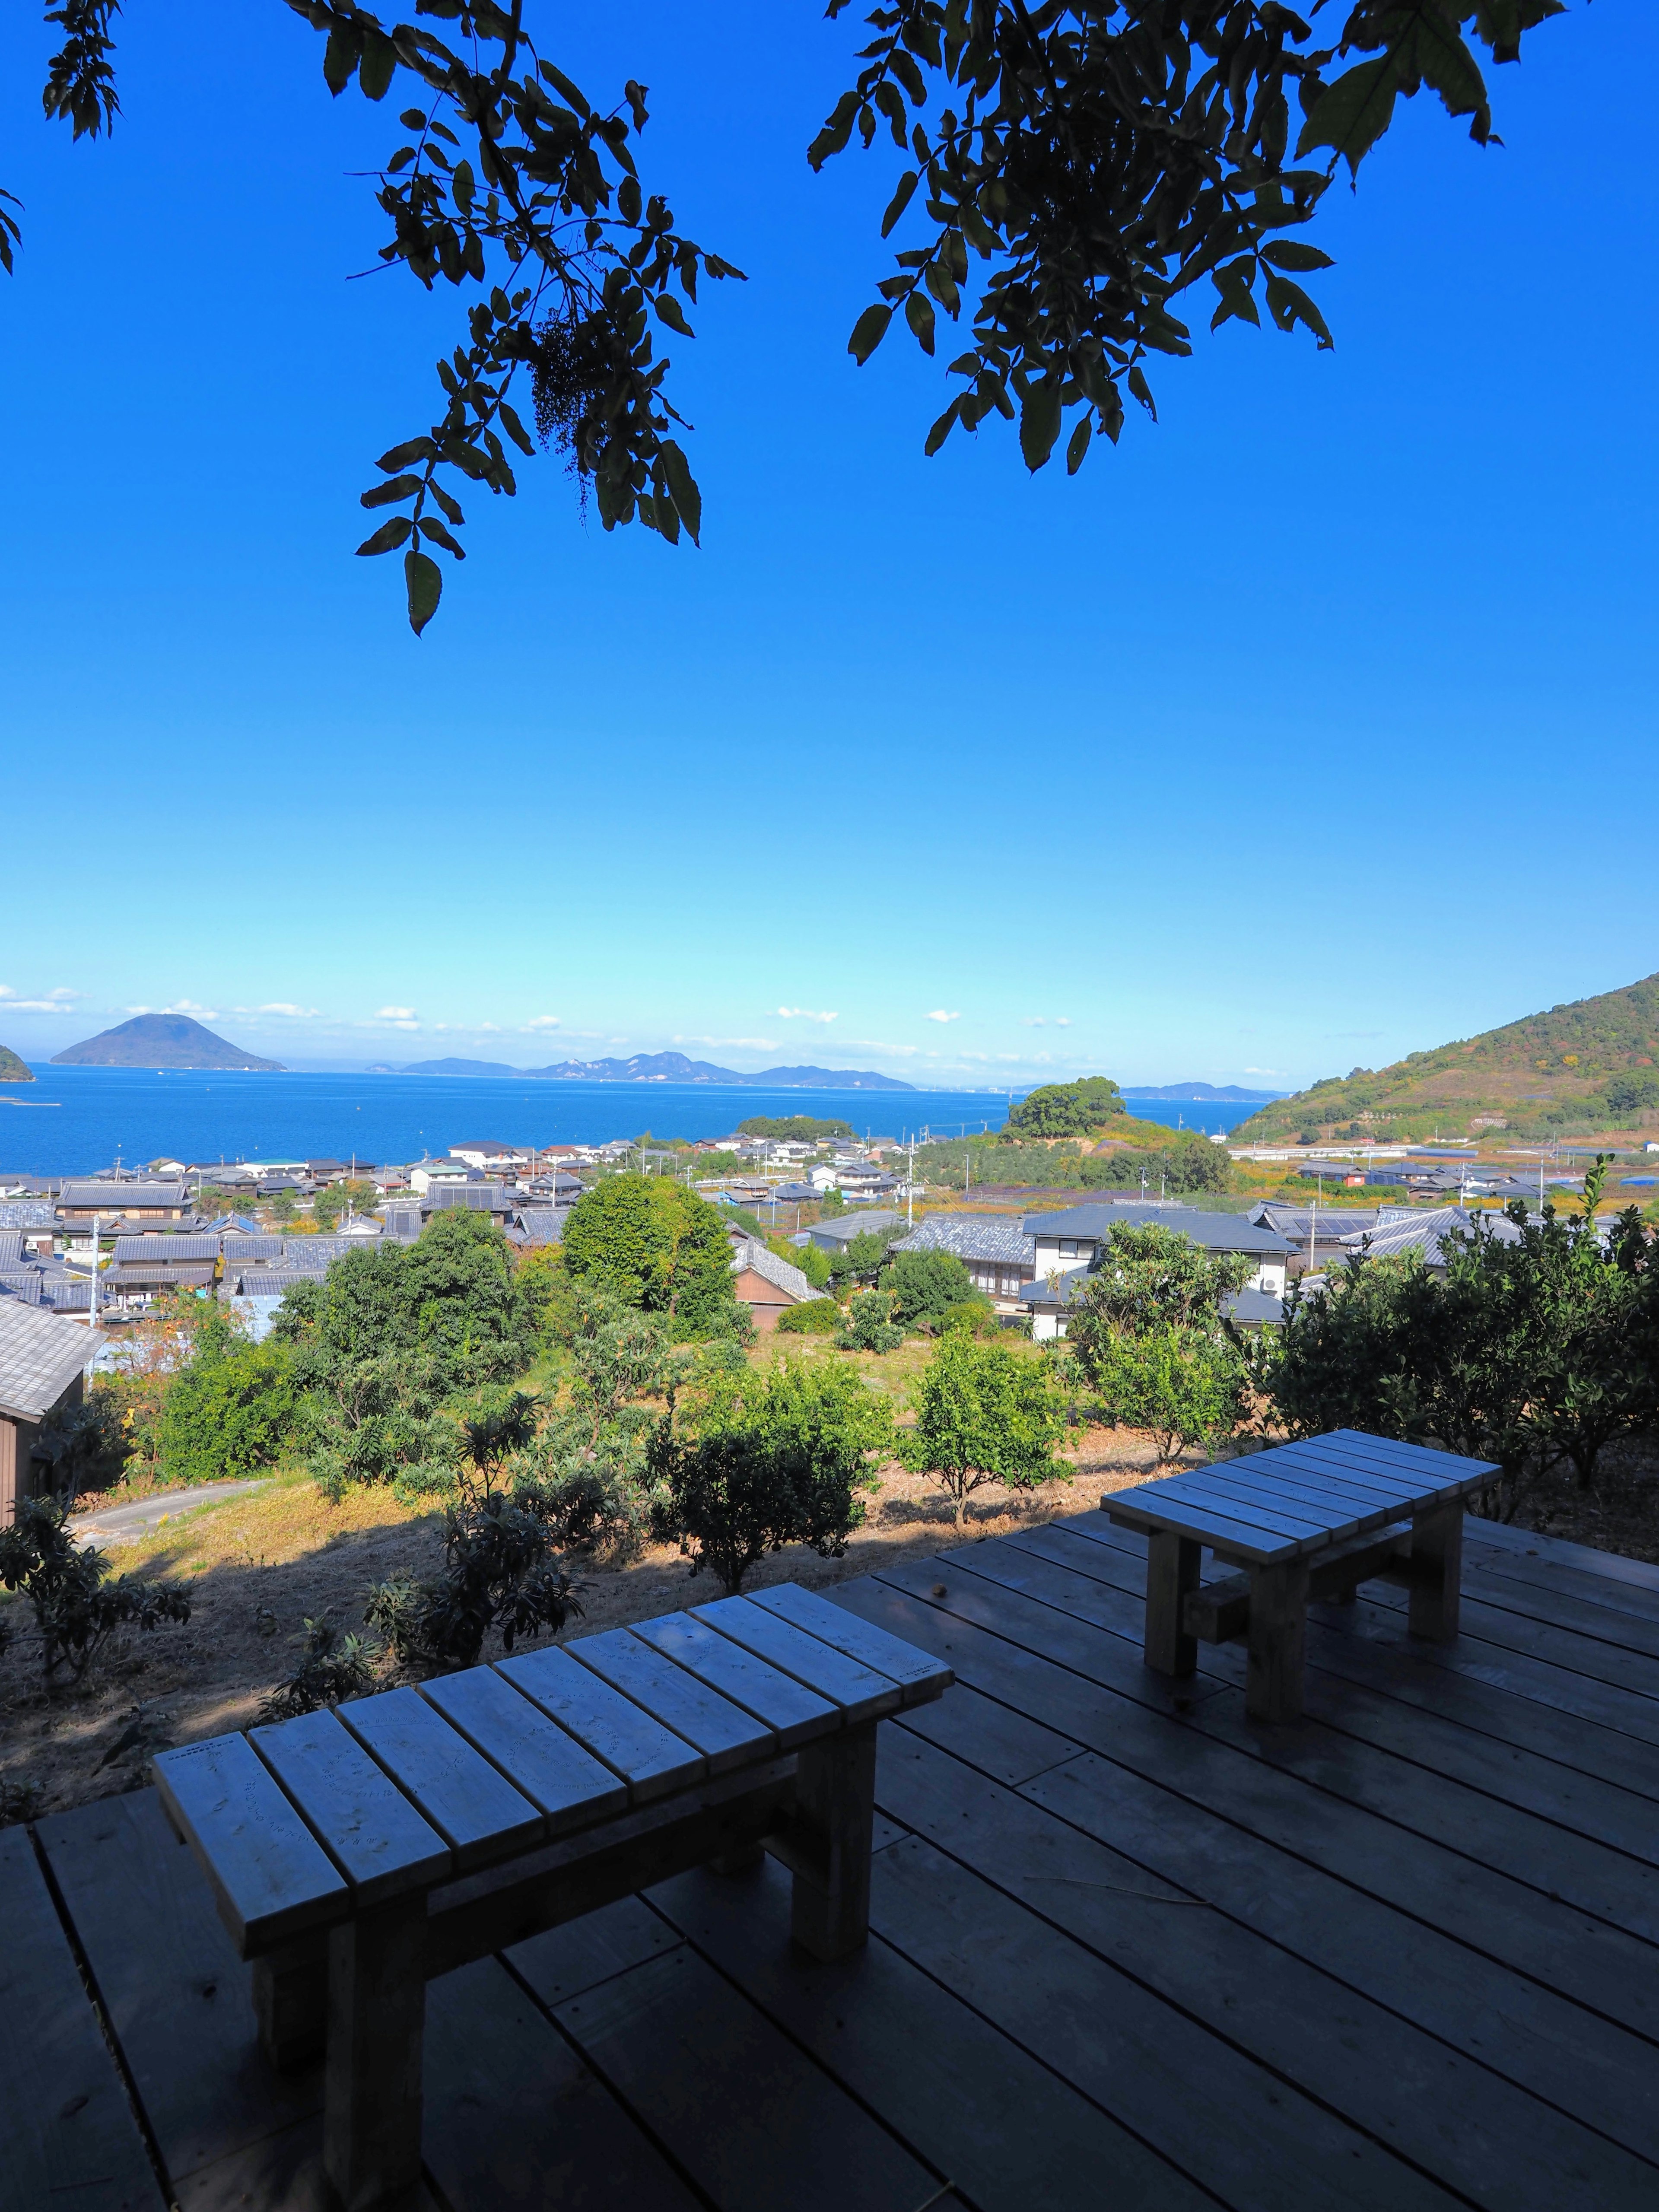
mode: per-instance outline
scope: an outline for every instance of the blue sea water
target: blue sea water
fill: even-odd
[[[378,1074],[161,1072],[39,1066],[34,1085],[0,1086],[0,1170],[33,1175],[88,1173],[117,1161],[135,1166],[163,1156],[196,1162],[334,1157],[381,1164],[444,1154],[453,1143],[483,1138],[510,1144],[600,1143],[620,1137],[716,1138],[750,1115],[844,1117],[860,1136],[952,1136],[999,1129],[1006,1115],[1006,1095],[980,1092],[769,1090],[698,1085],[614,1084]],[[1212,1102],[1146,1101],[1133,1107],[1145,1117],[1212,1131],[1230,1127],[1254,1109]]]

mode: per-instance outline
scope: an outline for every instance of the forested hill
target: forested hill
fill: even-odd
[[[1273,1141],[1312,1132],[1410,1140],[1433,1134],[1476,1134],[1498,1122],[1517,1135],[1565,1130],[1644,1126],[1659,1119],[1659,975],[1620,989],[1554,1007],[1474,1036],[1413,1054],[1378,1071],[1359,1068],[1267,1105],[1232,1133],[1234,1142]]]

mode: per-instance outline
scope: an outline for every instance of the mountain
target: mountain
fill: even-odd
[[[98,1066],[149,1069],[198,1069],[283,1072],[281,1063],[249,1054],[215,1034],[188,1016],[145,1013],[54,1054],[52,1065]]]
[[[1233,1141],[1274,1141],[1311,1130],[1398,1140],[1502,1127],[1518,1137],[1643,1126],[1659,1121],[1659,975],[1620,989],[1536,1013],[1480,1035],[1415,1054],[1378,1071],[1359,1068],[1273,1103],[1233,1131]]]
[[[1244,1089],[1235,1085],[1214,1086],[1200,1081],[1158,1086],[1122,1085],[1122,1095],[1127,1098],[1177,1101],[1270,1102],[1284,1095],[1275,1091]]]
[[[35,1080],[33,1072],[23,1060],[9,1048],[0,1045],[0,1082],[18,1083]]]
[[[834,1070],[809,1066],[773,1068],[757,1073],[744,1073],[691,1059],[678,1052],[668,1051],[621,1059],[605,1058],[588,1062],[568,1060],[539,1068],[522,1069],[499,1063],[450,1058],[406,1064],[400,1072],[420,1074],[601,1082],[706,1084],[739,1087],[860,1089],[908,1091],[915,1086],[872,1071]]]

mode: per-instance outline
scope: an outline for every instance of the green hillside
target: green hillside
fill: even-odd
[[[0,1045],[0,1082],[9,1083],[28,1082],[34,1079],[33,1072],[21,1057],[9,1048]]]
[[[1500,1125],[1516,1137],[1659,1127],[1659,975],[1622,988],[1529,1016],[1485,1033],[1413,1054],[1382,1070],[1358,1068],[1265,1107],[1232,1133],[1236,1142],[1273,1142],[1308,1134],[1414,1141],[1433,1134],[1479,1136]]]

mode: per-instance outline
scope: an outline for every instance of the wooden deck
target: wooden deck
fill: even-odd
[[[841,1586],[841,1603],[950,1660],[959,1683],[942,1703],[884,1727],[871,1946],[854,1962],[821,1967],[789,1949],[787,1878],[694,1875],[431,1984],[424,2152],[432,2203],[453,2212],[916,2212],[933,2205],[1024,2212],[1482,2206],[1498,2212],[1603,2212],[1659,2204],[1659,1569],[1471,1522],[1461,1640],[1443,1648],[1407,1643],[1402,1595],[1376,1584],[1310,1623],[1307,1717],[1276,1729],[1246,1722],[1237,1647],[1204,1648],[1195,1679],[1171,1686],[1140,1666],[1144,1545],[1093,1513]],[[320,2076],[279,2084],[258,2056],[246,1982],[195,1869],[144,1790],[0,1834],[0,2207],[307,2212],[319,2203]]]

